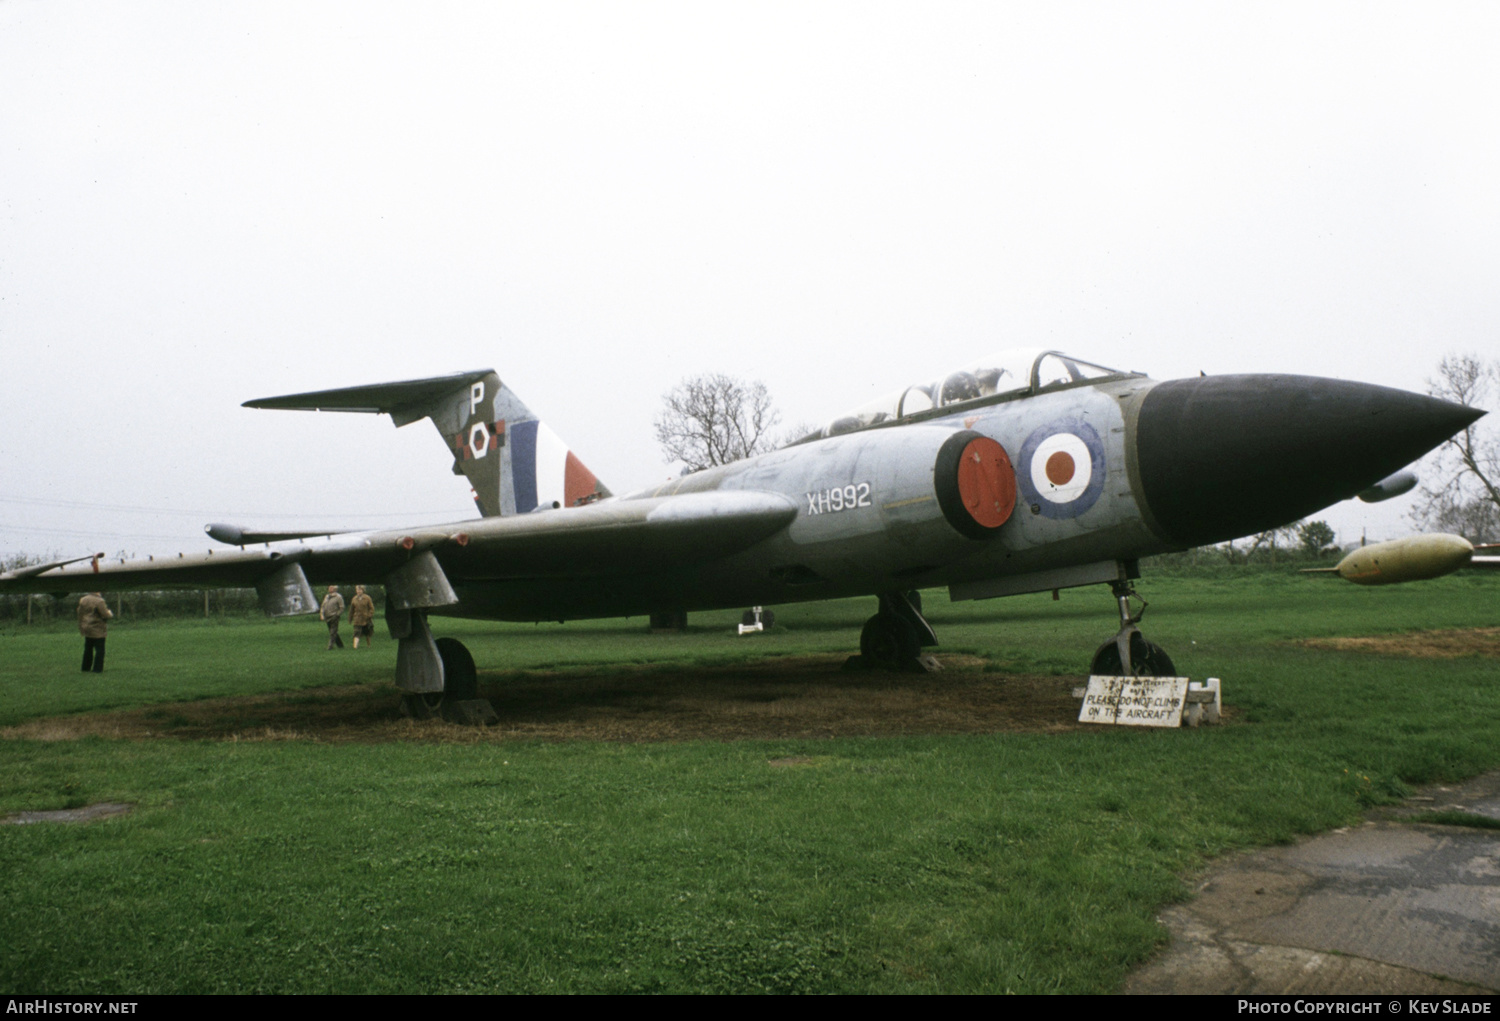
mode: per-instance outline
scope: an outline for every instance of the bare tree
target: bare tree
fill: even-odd
[[[685,379],[663,396],[664,407],[655,420],[656,436],[668,463],[682,463],[688,472],[733,462],[775,448],[771,431],[781,416],[774,410],[765,384],[758,381],[745,381],[722,374],[706,374]]]
[[[1303,522],[1300,520],[1295,522],[1252,535],[1252,544],[1244,554],[1247,563],[1259,548],[1266,547],[1269,551],[1270,564],[1274,566],[1276,562],[1276,552],[1279,541],[1290,542],[1293,538],[1297,537]]]
[[[1483,432],[1479,420],[1445,442],[1432,457],[1429,463],[1440,483],[1433,487],[1422,486],[1420,499],[1409,516],[1420,528],[1459,533],[1475,541],[1500,540],[1500,440]],[[1440,361],[1437,378],[1428,380],[1428,394],[1469,407],[1482,407],[1500,388],[1500,363],[1486,363],[1475,354],[1447,355]]]
[[[823,426],[805,421],[801,421],[782,431],[777,446],[788,446],[803,442],[808,442],[821,437]]]
[[[17,553],[0,557],[0,572],[15,570],[46,562],[44,557],[29,554]]]

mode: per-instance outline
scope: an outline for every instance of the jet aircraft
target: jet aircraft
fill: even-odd
[[[1369,384],[1295,375],[1223,375],[1160,382],[1046,349],[1004,351],[937,378],[898,388],[781,449],[615,496],[492,370],[251,400],[246,407],[390,414],[397,427],[430,418],[475,494],[481,518],[415,528],[322,534],[254,532],[228,525],[208,525],[209,535],[231,547],[172,557],[106,561],[101,555],[0,574],[0,589],[31,592],[253,586],[267,615],[316,613],[313,585],[381,583],[387,594],[385,622],[399,644],[395,680],[409,710],[421,715],[475,695],[476,666],[461,642],[432,636],[430,614],[517,621],[568,620],[767,605],[866,595],[879,600],[859,639],[867,665],[906,669],[938,641],[914,594],[945,586],[954,600],[972,600],[1090,585],[1108,585],[1117,606],[1120,629],[1094,653],[1094,674],[1175,674],[1169,654],[1142,636],[1132,604],[1140,559],[1275,528],[1359,493],[1374,500],[1403,490],[1401,470],[1483,413],[1434,398]]]

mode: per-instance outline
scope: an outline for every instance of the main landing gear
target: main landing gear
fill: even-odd
[[[457,605],[460,600],[430,549],[424,549],[386,577],[386,621],[391,637],[397,641],[395,684],[402,692],[402,710],[406,715],[423,720],[439,716],[451,722],[484,723],[494,721],[495,714],[488,702],[477,698],[477,673],[473,657],[460,641],[450,638],[434,638],[426,618],[432,609]],[[414,539],[402,540],[406,550],[412,550]]]
[[[1116,636],[1100,646],[1093,656],[1090,668],[1091,675],[1152,677],[1157,676],[1176,676],[1176,669],[1171,659],[1163,649],[1145,639],[1137,626],[1144,614],[1147,604],[1136,592],[1131,582],[1122,580],[1109,583],[1119,608],[1121,627]],[[1133,615],[1130,610],[1129,601],[1131,596],[1140,601],[1140,610]]]
[[[922,652],[922,648],[936,646],[938,642],[930,625],[921,614],[921,597],[918,591],[892,591],[879,595],[879,611],[867,621],[862,631],[860,643],[861,654],[849,662],[863,668],[915,672],[939,670],[936,658]]]
[[[458,639],[444,637],[433,640],[443,668],[443,689],[437,692],[417,693],[408,692],[402,695],[402,713],[415,719],[422,720],[444,717],[444,706],[477,698],[477,669],[470,651]]]

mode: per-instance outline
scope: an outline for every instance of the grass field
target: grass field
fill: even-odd
[[[732,633],[737,614],[695,614],[688,635],[649,635],[642,620],[533,626],[434,621],[471,647],[503,725],[485,734],[396,718],[392,644],[379,633],[373,650],[327,654],[317,621],[208,620],[125,624],[111,628],[107,673],[79,674],[80,638],[63,624],[0,631],[0,814],[122,801],[133,813],[84,824],[0,825],[0,988],[19,993],[564,991],[571,992],[1110,992],[1162,942],[1154,913],[1187,892],[1183,877],[1217,854],[1334,827],[1419,782],[1455,779],[1500,766],[1500,692],[1495,634],[1467,633],[1449,650],[1408,640],[1342,649],[1309,641],[1500,624],[1500,578],[1465,576],[1378,591],[1275,572],[1233,578],[1148,577],[1146,630],[1190,677],[1221,676],[1230,720],[1219,728],[1153,732],[1072,726],[1062,705],[980,733],[894,710],[887,730],[845,737],[830,706],[925,705],[938,697],[926,684],[952,684],[951,696],[1071,686],[1115,622],[1103,589],[960,605],[928,592],[927,607],[952,667],[934,679],[891,676],[860,686],[837,672],[873,600],[781,607],[773,633],[742,639]],[[656,740],[700,678],[711,702],[692,706],[695,719],[754,706],[779,727],[729,740]],[[544,713],[580,728],[614,719],[613,741],[528,737],[523,716]],[[229,722],[215,739],[185,739],[189,721],[222,712]],[[340,729],[339,713],[384,714],[380,728]],[[127,718],[150,725],[119,738],[102,721]],[[506,691],[525,689],[551,701],[508,702]],[[781,666],[793,682],[766,687]]]

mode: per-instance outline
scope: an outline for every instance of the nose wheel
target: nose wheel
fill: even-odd
[[[1103,644],[1096,650],[1090,665],[1090,675],[1151,677],[1160,676],[1177,676],[1176,668],[1168,654],[1159,646],[1147,641],[1137,626],[1144,614],[1147,605],[1128,581],[1111,582],[1111,587],[1119,608],[1121,627],[1116,636]],[[1140,601],[1140,611],[1131,613],[1130,598]]]

